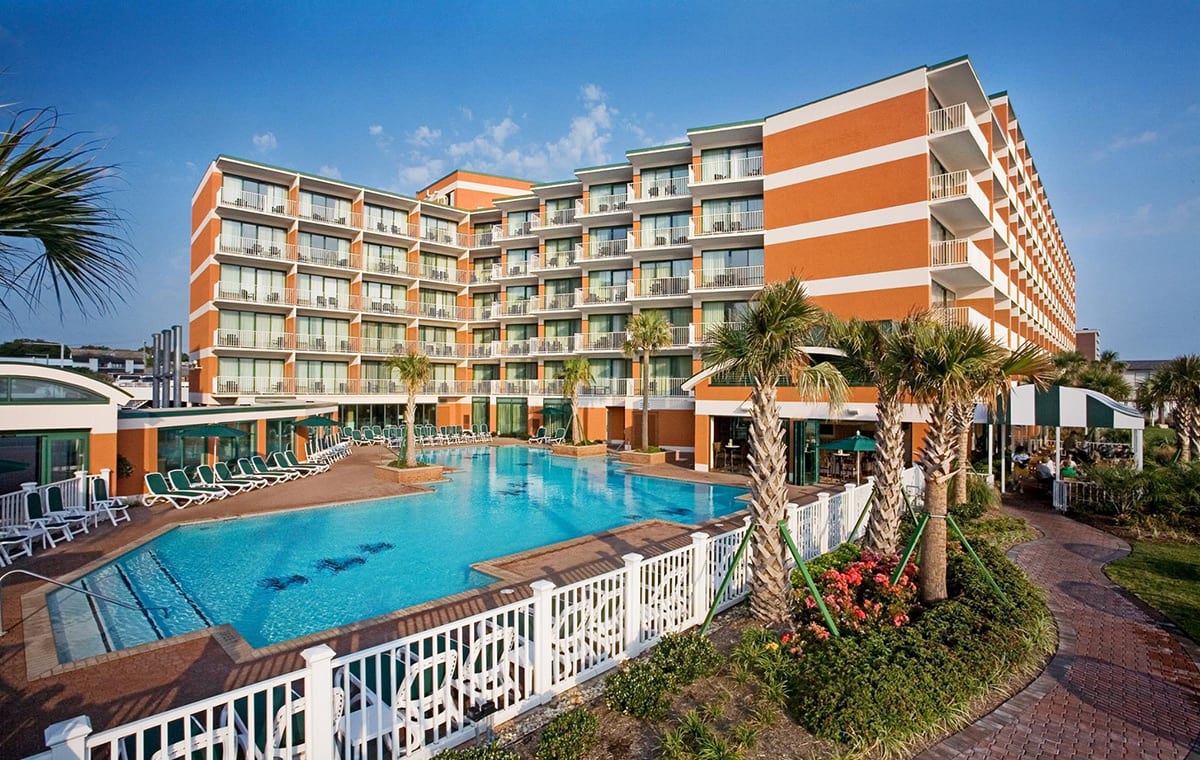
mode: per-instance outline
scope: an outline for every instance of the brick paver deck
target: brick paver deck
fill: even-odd
[[[1198,649],[1171,624],[1112,583],[1101,570],[1105,564],[1128,554],[1131,548],[1119,538],[1042,509],[1009,508],[1043,533],[1044,538],[1016,547],[1009,554],[1046,593],[1059,630],[1059,647],[1048,668],[1027,688],[976,723],[923,753],[920,758],[1137,758],[1200,758],[1200,673],[1196,659]]]

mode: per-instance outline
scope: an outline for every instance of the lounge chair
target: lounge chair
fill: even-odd
[[[193,482],[182,469],[176,468],[168,472],[167,476],[170,486],[177,491],[192,491],[210,494],[210,500],[221,499],[229,495],[228,491],[222,487],[202,485]]]
[[[481,432],[484,436],[484,440],[489,442],[493,439],[493,435],[489,428],[488,424],[484,423],[480,425]]]
[[[254,483],[259,488],[270,485],[276,481],[273,479],[266,478],[255,475],[237,474],[224,462],[218,462],[213,465],[214,471],[219,481],[242,480],[248,481]]]
[[[249,458],[241,458],[237,460],[237,464],[242,477],[256,477],[268,480],[271,483],[278,483],[294,479],[299,476],[294,473],[285,473],[277,471],[260,472],[251,461]]]
[[[15,558],[23,556],[32,556],[32,542],[33,536],[15,533],[0,533],[0,567],[13,564]]]
[[[91,499],[93,510],[96,510],[96,519],[98,524],[101,509],[115,527],[120,521],[127,521],[131,519],[128,513],[128,505],[108,495],[107,482],[102,478],[93,478],[91,482],[92,486]]]
[[[27,520],[25,525],[12,531],[31,538],[40,536],[43,548],[56,546],[56,539],[69,541],[73,540],[74,532],[71,524],[51,515],[45,510],[40,493],[36,491],[32,491],[25,494]]]
[[[79,528],[85,533],[89,533],[88,522],[94,518],[91,510],[87,508],[68,508],[64,506],[61,489],[57,484],[46,488],[46,513],[52,519],[72,526],[73,534]]]
[[[565,441],[566,435],[566,428],[558,428],[553,436],[547,436],[543,442],[548,445],[561,444]]]
[[[265,461],[268,466],[272,469],[281,471],[290,470],[296,471],[300,473],[301,477],[308,477],[324,471],[315,465],[310,465],[296,466],[291,464],[283,452],[274,452]]]
[[[144,504],[151,505],[161,502],[168,502],[177,509],[182,509],[192,504],[202,504],[208,502],[211,498],[211,494],[195,491],[176,491],[171,489],[163,475],[157,472],[146,473],[144,479],[149,493],[144,496]]]
[[[546,430],[544,426],[539,426],[535,434],[527,440],[529,444],[538,444],[545,443],[546,439]]]
[[[307,462],[300,462],[294,451],[287,450],[276,455],[282,457],[284,462],[292,467],[306,467],[311,468],[319,472],[326,472],[331,469],[331,465],[327,463],[316,462],[311,460]]]
[[[291,479],[306,477],[311,474],[316,474],[312,472],[295,468],[272,467],[260,456],[256,455],[249,458],[256,473],[263,474],[277,473],[286,475]]]
[[[197,469],[197,474],[203,486],[220,488],[230,495],[256,489],[260,484],[247,480],[238,480],[234,479],[222,481],[217,478],[214,469],[207,465],[200,465]]]

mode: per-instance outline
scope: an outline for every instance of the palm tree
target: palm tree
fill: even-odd
[[[877,422],[875,434],[876,454],[874,505],[866,528],[864,546],[880,553],[895,552],[899,541],[899,529],[904,500],[902,474],[904,469],[903,406],[904,397],[902,379],[905,368],[894,360],[894,346],[916,327],[919,317],[911,316],[899,322],[868,322],[856,319],[845,322],[831,320],[830,338],[833,345],[845,352],[846,356],[839,363],[851,384],[857,386],[874,386],[877,396],[876,410]]]
[[[559,376],[563,383],[563,393],[565,398],[569,399],[571,410],[570,430],[572,443],[578,445],[585,440],[582,435],[582,426],[578,415],[579,395],[580,388],[594,381],[589,361],[585,358],[575,357],[565,361]]]
[[[1179,456],[1181,461],[1191,462],[1194,447],[1200,442],[1200,355],[1182,355],[1171,360],[1161,367],[1142,384],[1138,394],[1138,403],[1144,412],[1153,412],[1170,406],[1170,419],[1179,441]]]
[[[643,451],[650,451],[649,433],[649,403],[650,393],[649,368],[651,356],[654,351],[670,345],[672,341],[671,325],[661,313],[653,311],[643,311],[631,318],[627,324],[627,339],[622,348],[626,356],[633,357],[640,353],[641,357],[641,385],[642,389],[641,442]]]
[[[61,313],[65,294],[82,310],[107,311],[129,286],[131,250],[120,234],[121,218],[106,207],[107,192],[102,183],[114,168],[94,162],[95,144],[77,144],[75,136],[58,132],[58,116],[52,109],[16,112],[0,138],[0,312],[13,317],[13,295],[31,310],[37,308],[48,283]]]
[[[929,418],[919,462],[925,474],[925,502],[929,517],[922,541],[922,560],[919,578],[920,596],[924,602],[933,602],[946,598],[946,516],[948,512],[948,483],[954,473],[959,444],[956,418],[964,406],[980,401],[992,405],[1014,378],[1027,377],[1042,385],[1049,375],[1051,362],[1038,347],[1027,345],[1013,354],[994,343],[982,329],[965,325],[944,325],[934,320],[926,320],[896,347],[896,359],[908,367],[904,380],[905,390],[918,402],[929,406]]]
[[[386,366],[397,375],[406,390],[407,395],[406,418],[406,444],[405,467],[416,467],[415,429],[416,397],[422,386],[429,381],[432,374],[432,366],[427,355],[411,349],[407,354],[394,356],[387,361]]]
[[[707,366],[749,377],[751,410],[749,465],[751,482],[751,615],[767,625],[785,622],[789,613],[789,587],[783,544],[776,524],[784,517],[787,494],[784,434],[777,404],[777,386],[781,377],[795,385],[797,393],[806,401],[826,397],[834,408],[843,403],[847,392],[846,379],[829,363],[813,364],[804,347],[809,334],[824,322],[824,312],[809,299],[802,284],[795,278],[765,286],[736,321],[720,325],[707,334],[702,355]]]

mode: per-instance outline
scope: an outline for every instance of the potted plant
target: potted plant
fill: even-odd
[[[563,394],[570,401],[571,417],[569,428],[570,443],[553,443],[551,449],[553,454],[578,457],[589,456],[604,456],[607,450],[603,443],[588,441],[583,434],[581,421],[578,413],[579,393],[583,385],[594,382],[588,359],[575,357],[565,362],[559,379],[563,380]]]
[[[431,377],[432,369],[428,356],[411,349],[407,354],[394,356],[388,360],[387,366],[397,376],[407,393],[405,444],[402,460],[398,455],[394,461],[376,468],[377,479],[406,484],[440,481],[444,475],[442,465],[419,464],[416,458],[415,425],[416,397],[420,389]]]
[[[623,348],[625,355],[632,357],[641,354],[641,375],[642,403],[640,449],[620,452],[620,461],[635,464],[661,464],[666,462],[667,452],[649,443],[649,406],[650,394],[649,367],[653,351],[669,346],[671,342],[671,325],[659,312],[643,311],[631,318],[627,324],[628,337]]]

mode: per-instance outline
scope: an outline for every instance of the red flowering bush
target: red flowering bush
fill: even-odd
[[[896,555],[879,555],[864,549],[858,559],[825,570],[813,579],[833,620],[842,635],[866,632],[888,627],[898,628],[909,622],[909,615],[915,604],[916,589],[913,577],[916,572],[915,564],[908,564],[894,585],[890,579],[900,561]],[[806,638],[821,640],[828,638],[830,634],[816,600],[805,583],[794,589],[793,611],[799,633]]]

